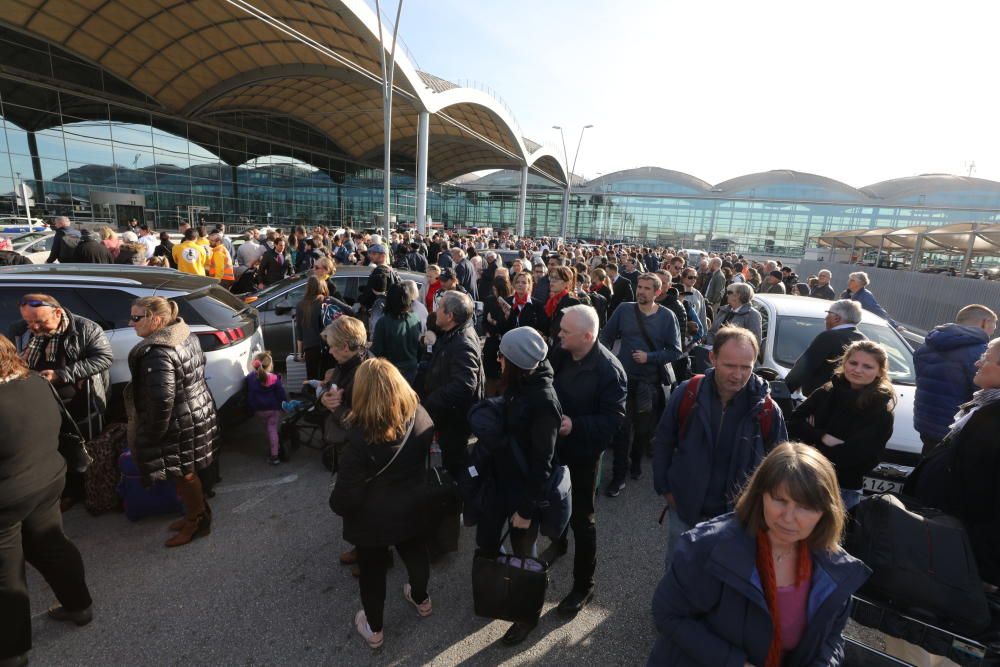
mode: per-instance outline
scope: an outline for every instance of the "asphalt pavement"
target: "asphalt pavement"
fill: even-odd
[[[663,570],[667,526],[656,523],[663,504],[653,490],[647,459],[643,480],[630,483],[619,499],[597,498],[598,554],[597,585],[594,601],[574,619],[564,619],[554,608],[572,586],[572,540],[569,553],[554,565],[541,623],[522,645],[508,648],[499,641],[509,624],[475,616],[470,585],[474,529],[463,529],[460,551],[432,566],[430,589],[435,613],[423,620],[401,596],[406,573],[400,561],[389,571],[383,647],[373,652],[353,630],[352,620],[360,605],[357,580],[336,559],[345,548],[340,521],[327,507],[330,476],[320,464],[318,452],[300,448],[285,465],[268,465],[263,428],[252,420],[228,432],[221,450],[222,480],[211,503],[214,513],[212,534],[181,548],[165,549],[169,517],[152,517],[132,524],[119,512],[92,518],[80,505],[65,514],[65,530],[82,552],[95,605],[95,620],[83,629],[55,622],[44,615],[54,598],[45,582],[29,567],[33,620],[33,665],[523,665],[566,665],[577,663],[607,666],[644,664],[655,638],[650,609],[652,594]],[[610,451],[604,465],[610,472]]]

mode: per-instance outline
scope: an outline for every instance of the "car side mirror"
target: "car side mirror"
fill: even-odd
[[[292,306],[279,306],[275,307],[274,311],[276,315],[282,316],[290,314],[294,309]]]

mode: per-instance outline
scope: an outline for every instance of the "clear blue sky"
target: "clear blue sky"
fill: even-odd
[[[777,1],[576,0],[405,0],[400,34],[422,68],[446,79],[474,79],[495,88],[512,108],[527,137],[560,145],[555,125],[566,127],[571,161],[582,124],[595,124],[585,135],[576,172],[589,176],[647,164],[685,171],[714,183],[749,172],[786,168],[818,173],[859,186],[890,178],[931,172],[966,173],[970,161],[976,162],[975,176],[1000,180],[996,31],[1000,25],[1000,3],[960,0],[937,2],[883,0],[826,2]],[[395,12],[395,0],[387,1],[382,10]]]

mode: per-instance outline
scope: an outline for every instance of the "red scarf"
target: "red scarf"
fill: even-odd
[[[565,289],[560,292],[549,297],[546,303],[545,308],[546,315],[551,318],[556,310],[559,302],[562,298],[568,294],[568,290]]]
[[[778,596],[776,578],[770,540],[763,530],[757,532],[756,559],[756,564],[764,590],[766,602],[771,615],[773,632],[766,661],[764,667],[780,667],[782,656],[781,627],[777,600]],[[805,541],[799,541],[798,546],[798,565],[795,582],[796,586],[811,579],[812,571],[812,559]]]
[[[603,286],[603,282],[599,282],[595,283],[591,283],[589,292],[596,292],[600,290]]]
[[[433,302],[436,292],[441,289],[441,281],[437,278],[429,285],[426,297],[425,298],[425,304],[428,310],[429,311],[433,310]]]
[[[519,310],[523,308],[526,304],[530,296],[527,293],[522,297],[515,292],[513,298],[513,306]]]

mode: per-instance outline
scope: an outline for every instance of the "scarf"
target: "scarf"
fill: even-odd
[[[522,297],[515,292],[513,296],[513,300],[512,304],[516,309],[521,310],[527,303],[530,297],[527,293]]]
[[[549,297],[546,303],[545,308],[546,315],[550,318],[552,317],[556,310],[559,302],[564,296],[568,295],[568,290],[565,289],[560,292]]]
[[[763,588],[767,605],[771,615],[773,630],[766,661],[764,667],[780,667],[782,656],[781,627],[779,618],[777,585],[772,551],[770,541],[765,532],[761,530],[757,533],[756,556],[756,564]],[[798,566],[795,582],[796,586],[811,579],[812,573],[812,559],[805,541],[799,541],[798,546]]]
[[[971,400],[959,406],[959,411],[954,417],[955,421],[951,425],[948,437],[956,435],[966,424],[977,409],[998,401],[1000,401],[1000,388],[979,389],[974,393]]]
[[[58,352],[62,339],[69,327],[69,321],[64,311],[61,316],[60,324],[54,332],[45,334],[33,334],[24,353],[24,360],[29,368],[34,369],[42,359],[50,363],[56,363],[58,359]]]

